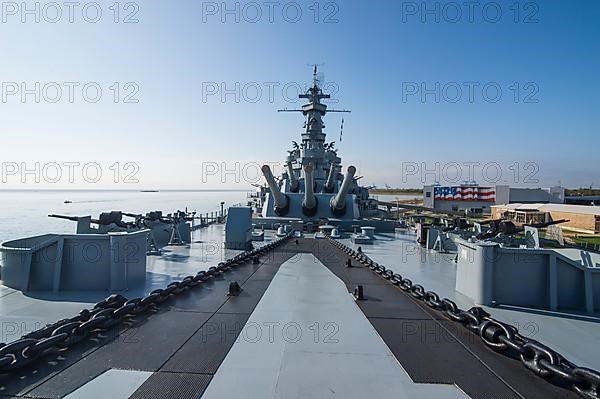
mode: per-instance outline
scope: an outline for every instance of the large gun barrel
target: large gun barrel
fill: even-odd
[[[299,184],[295,174],[293,170],[292,163],[293,162],[288,161],[287,164],[287,169],[290,186],[289,188],[291,192],[298,192],[299,188]]]
[[[339,191],[332,199],[330,205],[332,213],[337,216],[340,216],[344,214],[346,209],[346,196],[350,188],[351,182],[352,184],[357,169],[353,166],[349,166]]]
[[[79,217],[75,216],[70,216],[54,214],[51,214],[47,217],[54,218],[67,220],[74,221],[78,221],[79,219]]]
[[[517,227],[513,222],[509,221],[500,222],[499,227],[500,231],[504,234],[509,235],[515,234],[519,232],[524,231],[526,226],[536,228],[544,228],[553,225],[564,223],[570,221],[565,219],[560,219],[560,220],[545,222],[524,224]]]
[[[331,165],[324,189],[325,193],[333,193],[335,186],[335,179],[337,170],[337,166],[336,164],[332,162]]]
[[[482,225],[491,225],[496,224],[504,220],[506,220],[501,218],[499,219],[487,219],[482,221],[478,221],[479,224]]]
[[[305,189],[304,198],[302,204],[302,209],[304,214],[308,216],[312,216],[316,214],[317,208],[317,200],[314,194],[314,185],[313,174],[314,168],[312,164],[304,165],[304,179]]]
[[[536,228],[544,228],[553,225],[569,222],[570,220],[565,219],[561,219],[559,220],[546,222],[530,224],[526,224],[526,226],[528,226]]]
[[[138,218],[142,217],[142,215],[141,214],[137,214],[125,212],[122,212],[122,215],[125,216],[129,217]]]
[[[280,216],[284,215],[288,212],[289,208],[289,201],[286,195],[281,192],[274,178],[270,168],[268,165],[263,165],[261,169],[268,185],[270,189],[274,199],[274,209],[276,214]]]

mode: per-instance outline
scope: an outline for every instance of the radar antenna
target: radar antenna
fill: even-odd
[[[351,111],[345,109],[337,110],[336,109],[328,110],[326,105],[321,103],[321,100],[331,98],[329,94],[324,94],[321,88],[322,82],[324,79],[323,74],[318,72],[318,68],[319,64],[312,64],[313,70],[313,86],[305,91],[305,93],[299,95],[299,98],[308,100],[310,104],[316,104],[321,110],[321,114],[324,115],[329,112],[336,113],[350,113]],[[277,110],[279,112],[306,112],[306,109],[289,109],[285,108]],[[302,107],[305,108],[308,104]]]
[[[326,64],[324,63],[317,64],[315,63],[313,64],[308,64],[306,65],[313,68],[313,86],[317,86],[320,87],[323,85],[324,81],[324,75],[322,72],[318,72],[318,67],[324,66]]]

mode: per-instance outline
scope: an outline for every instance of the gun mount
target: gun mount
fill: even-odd
[[[527,227],[538,229],[567,222],[570,220],[561,219],[560,220],[531,224],[526,224],[519,226],[515,225],[512,221],[504,220],[490,220],[489,223],[490,227],[488,231],[476,235],[477,240],[491,240],[500,236],[500,239],[506,241],[504,238],[513,236],[526,230]]]
[[[182,245],[191,242],[191,228],[188,222],[192,216],[185,212],[179,210],[171,214],[164,216],[162,211],[152,211],[145,214],[146,215],[119,211],[114,211],[101,213],[98,219],[92,219],[91,216],[73,216],[50,214],[49,217],[77,222],[76,234],[104,234],[120,232],[124,232],[128,233],[145,230],[148,230],[147,241],[147,249],[149,254],[155,254],[159,253],[161,248],[169,244],[176,245]],[[123,221],[123,216],[134,218],[134,221],[128,222]]]
[[[475,226],[474,224],[469,223],[467,219],[458,217],[450,220],[445,219],[446,223],[446,226],[442,228],[442,232],[457,231],[462,231],[466,230]]]
[[[121,211],[112,211],[110,212],[104,212],[99,215],[99,219],[96,221],[93,220],[92,222],[100,225],[107,226],[113,224],[120,227],[127,228],[129,224],[127,224],[122,221],[123,215]]]
[[[481,221],[470,221],[463,217],[455,217],[450,219],[444,218],[442,219],[446,225],[442,230],[444,232],[456,231],[469,232],[468,230],[472,228],[476,228],[481,234],[480,227],[484,225],[491,225],[490,229],[492,228],[497,230],[498,223],[504,219],[489,219]]]

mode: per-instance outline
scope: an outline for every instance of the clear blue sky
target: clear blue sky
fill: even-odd
[[[435,173],[421,174],[422,169],[434,170],[438,162],[441,180],[455,177],[458,163],[463,181],[469,176],[466,163],[474,163],[475,179],[492,182],[544,187],[561,183],[566,186],[600,186],[600,102],[598,98],[600,45],[600,1],[482,1],[471,10],[461,1],[420,2],[347,0],[334,2],[315,1],[239,3],[237,12],[225,13],[222,2],[178,1],[136,1],[137,7],[121,2],[118,16],[109,1],[99,3],[103,14],[95,24],[95,7],[61,8],[61,16],[43,1],[37,15],[3,4],[0,28],[2,99],[0,105],[0,159],[4,166],[2,188],[52,187],[57,188],[188,188],[247,187],[255,172],[254,164],[283,161],[291,140],[298,140],[302,125],[301,115],[275,113],[276,109],[298,107],[283,94],[286,85],[289,98],[310,81],[310,63],[319,63],[338,101],[330,106],[353,110],[345,119],[344,140],[338,145],[345,165],[355,164],[369,185],[418,186],[436,180]],[[67,180],[65,162],[98,163],[104,173],[95,185],[75,167],[73,183]],[[326,119],[328,139],[339,141],[340,115],[330,114]],[[127,161],[137,165],[137,185],[123,183]],[[33,169],[36,161],[47,168],[38,184],[32,174],[22,176],[23,166]],[[52,161],[61,165],[62,178],[52,184]],[[234,91],[238,82],[240,102],[230,93],[221,99],[222,84]],[[238,161],[241,178],[222,173],[222,166],[234,170]],[[39,81],[39,104],[33,94],[23,96],[23,85],[34,92]],[[95,86],[103,89],[99,101],[93,104]],[[119,162],[118,184],[110,166]],[[124,103],[124,96],[133,93],[137,103]],[[67,82],[76,82],[71,103]],[[62,87],[62,95],[56,103],[55,83]],[[82,86],[94,82],[84,99]],[[119,82],[119,100],[115,102],[115,82]],[[496,88],[502,89],[502,96],[494,102]],[[236,2],[229,1],[226,8],[235,10]],[[206,90],[217,87],[220,93],[212,94]],[[431,91],[422,98],[423,87]],[[499,166],[503,177],[495,178]],[[33,10],[36,2],[25,2]],[[474,90],[469,100],[469,84]],[[457,100],[457,87],[463,95]]]

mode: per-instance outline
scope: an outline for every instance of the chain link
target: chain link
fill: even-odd
[[[567,360],[556,351],[539,342],[521,335],[516,327],[494,319],[482,307],[474,307],[466,311],[461,309],[451,300],[447,298],[440,299],[439,295],[432,291],[426,291],[423,286],[413,283],[410,279],[404,278],[372,260],[360,250],[356,251],[342,243],[327,236],[328,241],[335,247],[388,280],[401,289],[422,302],[432,309],[443,312],[449,319],[460,323],[480,337],[485,344],[494,350],[519,359],[524,367],[541,377],[569,387],[581,396],[588,399],[600,399],[600,371],[579,367]]]
[[[114,294],[97,303],[90,309],[84,309],[76,316],[58,321],[42,328],[24,335],[19,339],[8,344],[0,343],[0,373],[8,373],[26,366],[49,354],[54,353],[64,348],[69,348],[91,337],[94,332],[104,331],[132,317],[157,307],[162,303],[198,285],[212,277],[230,270],[247,262],[258,263],[258,257],[277,247],[291,237],[291,233],[283,237],[279,238],[260,248],[246,251],[232,258],[211,267],[206,271],[200,271],[195,275],[187,276],[180,281],[175,281],[169,284],[163,289],[156,289],[144,297],[128,299],[121,295]]]

